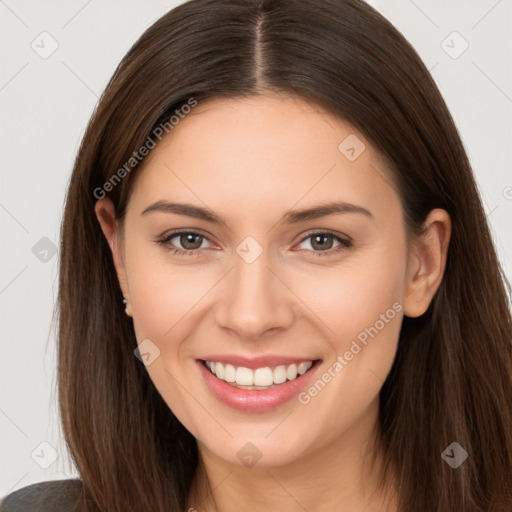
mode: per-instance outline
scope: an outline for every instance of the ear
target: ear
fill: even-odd
[[[105,197],[97,201],[95,205],[95,212],[103,232],[111,249],[113,260],[121,289],[126,302],[126,312],[128,316],[132,316],[130,301],[129,290],[123,258],[119,223],[118,222],[115,215],[115,208],[112,202],[109,198]]]
[[[444,274],[452,228],[450,216],[444,209],[432,209],[424,223],[424,233],[411,241],[407,268],[406,289],[404,301],[404,315],[411,317],[419,317],[425,312],[441,283]]]

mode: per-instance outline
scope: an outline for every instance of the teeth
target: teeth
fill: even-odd
[[[225,371],[224,366],[220,363],[213,363],[215,366],[215,373],[218,377],[219,379],[223,380],[224,378]],[[213,364],[212,366],[212,371],[213,369]]]
[[[273,382],[276,384],[280,384],[286,382],[287,378],[286,367],[287,366],[281,365],[275,368],[273,372]]]
[[[307,365],[310,363],[306,362],[302,362],[297,366],[297,370],[298,374],[302,375],[303,374],[308,370],[310,366]]]
[[[269,386],[273,384],[273,371],[268,367],[263,368],[259,368],[253,371],[249,370],[254,376],[254,385],[259,386]]]
[[[229,364],[226,364],[225,366],[224,379],[226,382],[231,383],[236,381],[236,369],[233,365]]]
[[[235,380],[238,385],[243,385],[252,386],[254,383],[254,374],[252,370],[248,368],[242,367],[236,367],[236,375]],[[218,369],[223,366],[222,363],[216,363],[216,375],[223,381],[223,376],[219,376]]]
[[[291,364],[286,370],[286,376],[288,380],[292,380],[296,378],[298,372],[297,371],[297,365],[295,364]]]
[[[244,367],[235,367],[230,364],[225,364],[218,362],[206,361],[206,365],[212,373],[222,380],[249,389],[266,389],[271,386],[284,383],[288,380],[293,380],[310,369],[313,363],[312,361],[304,361],[299,364],[281,365],[274,368],[267,367],[259,368],[254,370]]]

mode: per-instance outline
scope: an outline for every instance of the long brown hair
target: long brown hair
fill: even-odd
[[[362,0],[192,0],[168,12],[146,31],[123,58],[101,98],[82,140],[69,185],[62,226],[58,309],[59,314],[58,377],[60,410],[66,442],[83,481],[82,510],[92,512],[163,512],[183,510],[198,464],[197,442],[170,411],[134,353],[137,344],[131,319],[125,315],[111,252],[93,211],[99,190],[124,165],[160,123],[191,99],[246,97],[264,90],[292,94],[315,103],[353,125],[389,160],[399,190],[409,233],[419,233],[429,210],[443,207],[451,216],[453,229],[444,280],[424,316],[403,319],[396,360],[380,394],[380,442],[387,463],[383,479],[395,471],[400,511],[431,512],[511,511],[512,504],[512,357],[511,320],[504,276],[498,261],[470,165],[453,120],[431,76],[412,47],[391,24]],[[122,220],[137,166],[107,193]],[[468,451],[468,459],[455,470],[440,455],[454,441]]]

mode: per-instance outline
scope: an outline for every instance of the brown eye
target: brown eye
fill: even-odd
[[[203,245],[203,241],[209,243],[209,241],[205,236],[195,232],[181,231],[172,233],[161,240],[157,240],[157,243],[164,247],[167,250],[179,255],[194,255],[202,253],[204,248],[208,248],[208,245]]]
[[[201,235],[190,233],[179,234],[179,241],[182,247],[187,250],[192,250],[201,248],[203,238]]]
[[[301,248],[316,256],[331,255],[345,249],[351,247],[352,243],[351,241],[329,232],[315,232],[317,233],[312,233],[302,239],[301,244],[300,242]],[[305,243],[309,241],[309,245]]]
[[[327,250],[332,248],[334,240],[334,237],[331,235],[317,234],[310,237],[311,239],[311,245],[314,249],[321,250]]]

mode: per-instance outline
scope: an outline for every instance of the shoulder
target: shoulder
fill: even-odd
[[[78,501],[82,488],[82,482],[78,479],[70,479],[66,480],[55,480],[37,483],[24,487],[9,494],[1,499],[0,504],[0,512],[76,512],[78,509]]]

